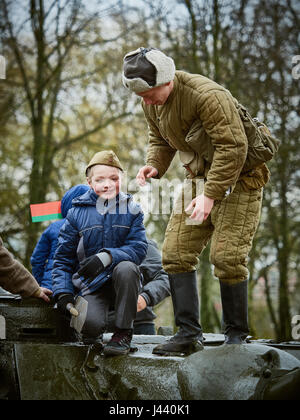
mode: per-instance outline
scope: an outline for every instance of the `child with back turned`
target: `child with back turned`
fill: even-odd
[[[41,287],[45,287],[52,290],[52,275],[53,261],[58,242],[58,237],[60,230],[64,223],[68,212],[72,206],[72,201],[89,190],[88,185],[76,185],[67,191],[62,198],[61,203],[61,209],[62,219],[55,221],[48,226],[42,234],[34,250],[30,260],[32,268],[32,272],[35,278]]]

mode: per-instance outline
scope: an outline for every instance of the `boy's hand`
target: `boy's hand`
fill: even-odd
[[[56,295],[57,303],[57,307],[61,314],[65,316],[68,315],[70,315],[70,311],[67,308],[68,304],[75,306],[75,300],[73,295],[71,294],[62,294],[57,296]]]
[[[78,274],[86,279],[94,278],[104,271],[105,267],[105,266],[102,261],[98,256],[97,254],[87,258],[81,263],[80,264],[80,269],[78,270]]]

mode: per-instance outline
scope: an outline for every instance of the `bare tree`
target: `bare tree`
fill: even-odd
[[[92,124],[82,124],[81,131],[72,130],[75,124],[69,112],[69,120],[63,117],[63,102],[70,91],[76,91],[76,84],[100,73],[100,69],[90,59],[86,52],[92,40],[100,48],[108,43],[95,32],[101,22],[100,18],[114,12],[114,6],[105,6],[106,2],[98,1],[95,13],[88,12],[80,0],[55,0],[51,2],[42,0],[28,0],[26,4],[8,0],[1,0],[0,9],[3,19],[1,41],[11,53],[13,71],[8,72],[8,84],[18,95],[23,106],[22,110],[24,117],[28,119],[32,131],[31,156],[32,165],[28,185],[30,203],[44,202],[49,188],[51,178],[55,170],[55,157],[63,149],[69,148],[101,130],[127,114],[124,109],[114,107],[112,97],[102,92],[103,99],[97,120]],[[26,261],[28,262],[37,238],[39,225],[27,223],[27,240]],[[76,120],[80,121],[80,109],[75,109],[69,100],[69,107],[76,116]],[[84,58],[93,65],[89,68],[85,69]],[[78,104],[83,102],[81,97]],[[85,119],[83,115],[81,121]]]

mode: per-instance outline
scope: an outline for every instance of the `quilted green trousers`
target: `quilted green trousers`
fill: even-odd
[[[253,239],[259,223],[261,211],[263,188],[250,190],[243,188],[242,184],[238,182],[233,192],[221,201],[215,201],[213,209],[207,220],[200,224],[191,220],[184,210],[188,204],[186,197],[194,197],[202,192],[198,184],[196,189],[196,178],[191,184],[191,180],[186,180],[175,204],[167,227],[163,249],[163,267],[170,274],[195,271],[198,263],[198,257],[211,239],[210,261],[215,267],[215,275],[222,282],[229,284],[235,284],[244,281],[248,278],[248,271],[247,266],[248,256],[252,246]]]

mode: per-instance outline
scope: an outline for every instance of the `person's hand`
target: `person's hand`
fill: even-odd
[[[136,179],[139,185],[141,186],[145,186],[146,182],[146,178],[147,179],[154,177],[158,175],[158,170],[152,166],[146,165],[140,169],[136,177]]]
[[[65,316],[69,316],[70,314],[70,312],[68,308],[66,307],[70,304],[73,306],[75,306],[75,300],[73,295],[69,293],[70,294],[61,294],[57,296],[56,295],[57,304],[57,308],[61,314]]]
[[[193,213],[190,215],[190,219],[197,221],[201,223],[206,220],[211,212],[212,209],[214,204],[214,200],[208,197],[207,197],[203,194],[202,194],[193,199],[192,201],[186,209],[185,208],[186,213]]]
[[[147,304],[144,298],[140,295],[139,294],[137,305],[137,312],[141,312],[143,310],[147,307]]]
[[[52,296],[53,292],[47,288],[41,287],[34,293],[33,297],[41,299],[48,303],[50,302],[50,298],[48,297]]]

